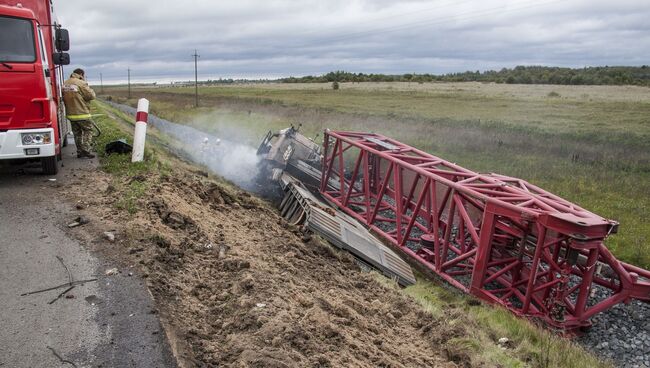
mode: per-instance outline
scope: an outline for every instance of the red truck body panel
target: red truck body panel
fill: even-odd
[[[0,17],[8,17],[29,20],[32,26],[36,57],[34,62],[19,62],[7,61],[0,64],[0,132],[19,129],[54,128],[55,153],[59,155],[61,147],[61,138],[69,132],[61,97],[61,85],[63,81],[63,74],[62,67],[54,65],[52,55],[56,51],[54,37],[56,21],[51,0],[0,0]]]

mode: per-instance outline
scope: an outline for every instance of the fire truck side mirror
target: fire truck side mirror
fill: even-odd
[[[53,56],[53,63],[56,65],[69,65],[70,63],[70,57],[68,53],[61,52],[59,53],[54,53]]]
[[[55,33],[55,45],[57,50],[60,51],[68,51],[70,47],[69,36],[68,29],[58,28]]]

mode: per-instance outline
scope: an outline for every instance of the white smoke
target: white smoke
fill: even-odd
[[[204,142],[199,152],[194,152],[195,161],[202,164],[215,173],[231,181],[241,187],[249,190],[254,188],[254,181],[257,171],[258,158],[256,154],[256,149],[249,146],[224,139],[217,138],[213,136],[206,136],[208,142]],[[187,153],[192,154],[193,150]]]
[[[257,165],[259,161],[256,153],[256,149],[248,145],[230,140],[226,137],[218,137],[189,126],[175,123],[159,118],[153,115],[149,115],[149,124],[180,143],[182,151],[194,162],[202,165],[212,172],[229,180],[243,189],[255,191],[259,188],[254,184],[258,169]],[[135,114],[135,109],[130,106],[108,102],[113,106],[129,114]]]

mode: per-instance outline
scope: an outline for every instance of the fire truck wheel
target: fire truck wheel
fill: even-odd
[[[44,175],[56,175],[58,171],[58,166],[56,154],[55,156],[47,157],[41,159],[42,170]]]

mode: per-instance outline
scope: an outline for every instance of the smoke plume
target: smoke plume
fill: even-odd
[[[183,152],[189,159],[198,164],[202,165],[215,174],[227,179],[243,189],[257,192],[258,186],[254,183],[258,170],[258,158],[256,154],[256,149],[246,144],[228,139],[237,135],[218,137],[189,126],[175,123],[149,114],[149,124],[165,134],[171,137],[179,143]],[[114,107],[128,114],[134,115],[136,111],[130,106],[109,102]]]

